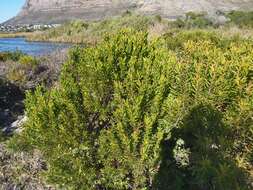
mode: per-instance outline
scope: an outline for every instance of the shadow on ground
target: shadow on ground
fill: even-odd
[[[171,139],[163,142],[161,156],[161,166],[158,174],[155,178],[155,190],[182,190],[186,189],[191,190],[220,190],[243,189],[247,190],[251,188],[247,182],[248,177],[245,171],[238,167],[233,158],[229,157],[227,154],[231,147],[234,140],[229,138],[230,134],[230,128],[223,123],[222,114],[210,106],[205,105],[201,105],[193,108],[185,118],[184,118],[180,127],[173,130],[171,135]],[[176,149],[178,142],[182,142],[180,147]]]
[[[24,105],[23,101],[25,96],[23,91],[17,86],[15,85],[5,81],[5,80],[0,78],[0,128],[5,128],[11,125],[11,123],[18,119],[18,116],[22,115],[24,110]]]

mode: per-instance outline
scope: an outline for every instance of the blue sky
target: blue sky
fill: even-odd
[[[25,0],[0,0],[0,23],[1,23],[16,15],[19,11],[20,9],[24,4]]]

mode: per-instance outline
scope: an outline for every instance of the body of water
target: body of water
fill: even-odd
[[[29,42],[24,39],[26,38],[0,38],[0,52],[4,52],[9,51],[11,52],[16,51],[18,50],[23,52],[24,53],[35,56],[44,55],[46,55],[58,50],[64,49],[70,47],[70,44],[59,43],[43,42]]]

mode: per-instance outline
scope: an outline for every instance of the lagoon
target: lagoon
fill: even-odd
[[[25,40],[27,39],[23,38],[0,38],[0,52],[7,52],[5,51],[13,52],[19,50],[17,51],[22,51],[23,53],[28,54],[34,56],[40,56],[49,54],[55,51],[57,51],[70,47],[70,44],[62,43],[41,42],[30,42]]]

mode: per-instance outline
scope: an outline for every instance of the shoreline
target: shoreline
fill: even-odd
[[[21,32],[19,33],[0,33],[0,38],[25,38],[35,33],[31,32]]]
[[[71,39],[72,40],[65,40],[49,39],[45,40],[41,39],[35,39],[33,36],[39,35],[44,33],[32,32],[27,33],[23,32],[25,33],[0,33],[0,39],[17,38],[25,38],[25,41],[30,42],[47,43],[57,43],[61,44],[76,45],[82,45],[87,43],[81,42],[77,42]]]

